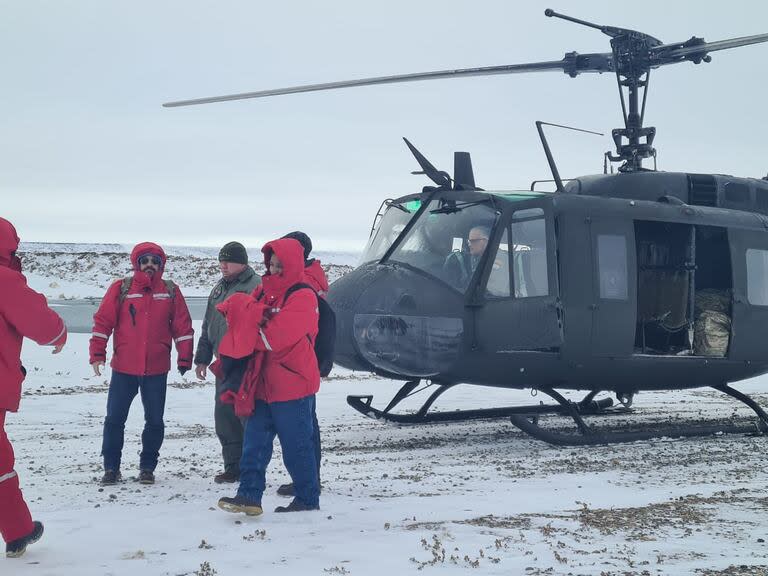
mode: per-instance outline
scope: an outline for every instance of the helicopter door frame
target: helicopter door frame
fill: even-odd
[[[509,275],[509,294],[505,296],[491,296],[485,292],[489,278],[498,258],[486,258],[483,270],[467,303],[473,308],[475,333],[474,340],[479,349],[487,353],[500,354],[521,351],[558,352],[563,343],[562,312],[560,303],[557,264],[557,252],[554,211],[551,199],[534,199],[503,205],[503,214],[498,220],[487,249],[498,256],[500,244],[506,233],[507,245],[507,268]],[[540,215],[533,214],[517,222],[544,220],[547,294],[521,296],[521,287],[516,285],[515,265],[520,267],[519,257],[515,256],[515,216],[524,210],[540,210]]]
[[[768,231],[727,228],[730,249],[733,289],[731,335],[728,352],[728,359],[743,361],[765,361],[766,339],[768,331]]]
[[[612,214],[601,215],[595,214],[589,220],[592,268],[591,272],[592,284],[592,322],[590,342],[592,355],[597,356],[629,356],[633,354],[636,334],[637,294],[637,272],[634,223],[633,219],[618,219]]]

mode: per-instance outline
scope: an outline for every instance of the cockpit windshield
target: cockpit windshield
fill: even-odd
[[[381,258],[400,234],[413,216],[419,209],[421,205],[421,200],[412,200],[407,202],[388,201],[385,209],[371,235],[361,258],[361,263],[371,262]]]
[[[488,244],[491,232],[496,219],[496,213],[488,199],[469,202],[440,198],[430,202],[423,214],[403,239],[389,258],[393,261],[400,262],[421,270],[444,281],[461,292],[465,291]]]

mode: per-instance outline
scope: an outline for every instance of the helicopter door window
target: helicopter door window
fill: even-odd
[[[509,251],[508,232],[505,230],[498,246],[496,253],[491,261],[491,270],[488,278],[486,290],[486,295],[490,297],[503,298],[511,296],[509,266]]]
[[[750,304],[761,306],[768,306],[768,251],[756,249],[747,249],[746,253],[747,273],[747,297]]]
[[[546,237],[546,226],[543,209],[538,208],[521,210],[514,213],[511,227],[512,233],[513,273],[514,296],[518,298],[545,296],[549,294],[548,285],[548,271]]]
[[[627,249],[626,237],[622,235],[598,235],[597,240],[600,298],[603,299],[626,300],[628,296]]]

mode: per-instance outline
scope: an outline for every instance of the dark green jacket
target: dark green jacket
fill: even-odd
[[[261,277],[249,266],[240,273],[236,279],[228,282],[222,278],[214,287],[209,297],[195,356],[194,363],[209,365],[217,353],[219,345],[227,329],[226,321],[223,315],[214,307],[218,304],[224,302],[228,297],[237,292],[250,293],[261,283]]]

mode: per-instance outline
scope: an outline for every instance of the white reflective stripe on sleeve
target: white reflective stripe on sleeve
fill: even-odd
[[[17,476],[17,475],[16,471],[10,471],[12,472],[0,476],[0,483],[11,479]]]
[[[272,351],[272,349],[262,329],[260,329],[259,332],[263,342],[267,351]]]
[[[179,343],[183,341],[192,339],[195,337],[192,335],[186,335],[188,336],[183,336],[175,339],[175,343]]]
[[[143,296],[143,294],[139,293],[137,294],[127,294],[125,297],[125,299],[129,299],[142,298]]]
[[[102,338],[108,340],[108,336],[105,334],[96,332],[92,332],[92,336]]]
[[[58,335],[48,343],[44,344],[46,346],[51,345],[59,339],[66,331],[66,326],[64,325]]]
[[[170,298],[170,294],[166,293],[160,293],[156,294],[153,294],[153,298],[156,299],[168,299]]]

